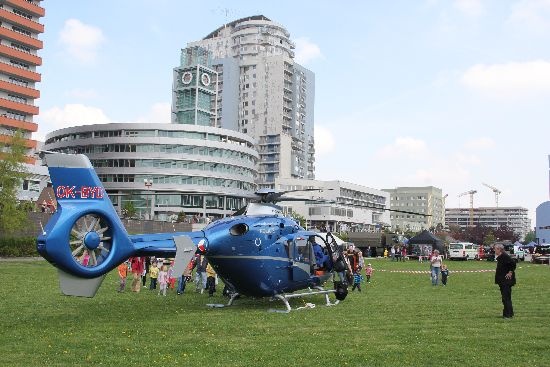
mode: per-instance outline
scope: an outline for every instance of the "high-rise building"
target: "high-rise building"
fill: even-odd
[[[262,15],[240,19],[224,25],[214,31],[201,40],[189,43],[182,54],[191,55],[192,62],[185,64],[186,56],[182,58],[182,64],[174,71],[174,93],[179,99],[173,104],[172,123],[204,124],[208,121],[210,125],[238,131],[252,136],[257,142],[256,146],[260,156],[258,164],[258,184],[262,187],[274,188],[276,177],[314,179],[314,165],[314,74],[294,61],[294,44],[290,39],[290,34],[285,28]],[[200,118],[193,120],[190,116],[193,107]],[[203,82],[204,74],[209,76],[208,87]],[[202,50],[209,51],[206,56]]]
[[[528,216],[528,209],[521,207],[479,207],[473,209],[473,225],[490,227],[496,229],[504,225],[510,228],[522,238],[531,230],[531,221]],[[464,228],[470,225],[470,208],[447,208],[445,211],[445,223],[447,226],[452,225],[457,225]]]
[[[37,52],[44,47],[42,41],[38,39],[38,35],[44,32],[44,27],[38,20],[45,15],[45,9],[39,6],[40,0],[0,0],[0,141],[8,141],[10,136],[17,130],[22,131],[26,146],[30,149],[27,163],[34,163],[35,159],[30,155],[36,147],[37,142],[31,138],[32,133],[37,131],[37,124],[33,122],[33,116],[37,115],[39,110],[35,103],[35,99],[39,98],[40,93],[35,84],[41,80],[41,75],[36,72],[36,67],[41,65],[42,61]]]
[[[419,231],[425,229],[429,229],[444,224],[444,201],[441,189],[431,186],[426,187],[398,187],[394,189],[383,189],[390,194],[390,208],[396,210],[401,210],[409,213],[392,212],[390,215],[392,227],[396,230],[406,230]],[[417,215],[410,213],[419,213]]]

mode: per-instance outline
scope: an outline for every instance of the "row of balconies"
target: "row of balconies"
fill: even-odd
[[[44,17],[45,15],[45,9],[37,5],[36,4],[35,2],[27,0],[4,0],[3,2],[6,4],[10,5],[12,7],[20,9],[24,11],[28,12],[37,17]]]
[[[40,74],[22,67],[18,67],[4,62],[0,62],[0,72],[5,74],[23,78],[35,82],[41,82],[41,76]]]
[[[8,21],[25,28],[33,32],[40,33],[44,33],[44,25],[9,11],[5,9],[0,9],[0,19]]]
[[[39,109],[37,106],[32,105],[14,101],[4,98],[0,98],[0,108],[2,108],[31,115],[38,115]]]
[[[17,32],[2,25],[0,28],[0,37],[3,38],[12,40],[34,49],[43,49],[43,42],[40,40],[31,36],[21,33]]]
[[[0,80],[0,90],[6,91],[7,92],[11,92],[24,96],[36,99],[40,97],[40,91],[35,89],[21,86],[14,83],[8,82],[9,81]]]

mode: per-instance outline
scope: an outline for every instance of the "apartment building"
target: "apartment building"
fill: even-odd
[[[400,210],[412,213],[407,213],[391,212],[390,217],[393,230],[407,230],[418,231],[435,227],[439,224],[443,225],[445,221],[444,201],[441,189],[431,186],[425,187],[399,187],[392,189],[382,189],[390,194],[390,208],[396,210]]]
[[[32,164],[36,161],[32,154],[36,148],[37,142],[32,139],[32,133],[37,131],[38,126],[33,120],[34,116],[38,114],[39,110],[34,101],[41,96],[36,84],[41,81],[41,77],[36,68],[42,64],[42,60],[38,53],[43,47],[43,42],[37,38],[44,30],[44,26],[38,21],[45,15],[45,11],[37,0],[0,0],[0,142],[6,142],[18,130],[23,133],[24,142],[28,150],[27,163]]]

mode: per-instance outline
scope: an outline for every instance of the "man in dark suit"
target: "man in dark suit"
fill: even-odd
[[[511,296],[512,296],[512,286],[514,286],[516,282],[515,271],[516,267],[516,263],[504,249],[503,245],[499,244],[494,246],[497,264],[495,276],[495,284],[498,284],[501,292],[503,307],[503,319],[511,319],[514,315]]]

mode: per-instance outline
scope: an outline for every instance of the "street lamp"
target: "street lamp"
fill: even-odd
[[[149,197],[146,197],[147,211],[148,213],[146,219],[151,219],[152,199],[151,197],[151,206],[149,206]],[[149,179],[145,178],[144,180],[144,184],[147,190],[150,191],[153,184],[153,183],[152,179]],[[150,192],[149,194],[146,196],[150,196]]]

